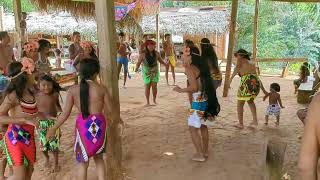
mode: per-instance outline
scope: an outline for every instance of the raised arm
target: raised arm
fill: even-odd
[[[236,75],[239,73],[240,69],[241,68],[239,63],[237,63],[232,75],[230,79],[229,83],[230,85]]]
[[[320,125],[319,120],[320,115],[320,111],[318,110],[320,105],[320,95],[317,95],[313,100],[310,106],[306,120],[306,124],[300,152],[298,165],[300,174],[300,179],[303,180],[317,180],[317,167],[319,155],[319,145],[317,129],[319,129]]]
[[[175,87],[174,90],[180,93],[193,93],[198,91],[197,81],[194,73],[192,72],[191,67],[190,68],[186,68],[185,74],[186,73],[189,84],[187,87],[188,88],[181,88],[178,86]]]
[[[24,118],[19,118],[13,117],[8,115],[9,110],[15,106],[15,103],[10,99],[14,99],[14,96],[16,95],[10,94],[6,96],[3,102],[0,107],[0,124],[11,124],[9,123],[18,124],[22,124],[27,123],[27,120]]]
[[[62,112],[58,118],[57,122],[56,123],[53,127],[52,129],[56,129],[55,130],[59,128],[68,118],[69,117],[73,107],[74,103],[74,99],[72,93],[73,95],[72,91],[75,89],[72,88],[68,90],[66,99],[65,104],[65,105]]]

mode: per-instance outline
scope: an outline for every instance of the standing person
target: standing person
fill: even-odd
[[[201,41],[201,52],[202,59],[206,60],[209,66],[210,71],[213,82],[214,87],[217,91],[217,88],[221,86],[222,82],[222,74],[219,67],[218,62],[218,58],[216,53],[210,42],[210,40],[206,38],[203,38]]]
[[[175,85],[175,71],[174,71],[176,64],[176,57],[174,45],[171,40],[171,36],[170,34],[166,34],[165,37],[165,42],[163,44],[163,49],[165,54],[165,58],[168,64],[166,67],[166,71],[165,74],[167,85],[169,85],[168,77],[169,67],[170,65],[171,69],[172,75],[174,83],[172,84]]]
[[[309,75],[310,77],[310,72],[309,65],[306,61],[300,68],[299,77],[300,78],[293,81],[295,82],[293,82],[295,90],[294,93],[295,95],[298,91],[299,87],[301,83],[306,83],[308,80]]]
[[[129,61],[128,58],[129,52],[127,50],[127,46],[125,42],[125,34],[122,32],[120,32],[118,36],[119,40],[118,38],[119,42],[117,44],[117,55],[118,73],[118,77],[120,80],[120,73],[123,65],[124,71],[124,79],[123,86],[125,89],[126,85],[127,78],[128,72],[128,65]]]
[[[282,102],[280,94],[279,95],[280,89],[280,85],[277,83],[272,83],[270,86],[270,92],[262,99],[265,100],[268,98],[269,98],[269,106],[267,107],[265,119],[265,125],[268,125],[269,117],[270,116],[275,115],[277,119],[276,124],[278,127],[280,119],[281,108],[285,108],[284,107],[282,104]]]
[[[320,154],[319,155],[320,139],[320,120],[319,122],[320,113],[319,109],[320,103],[320,93],[313,98],[313,99],[309,107],[309,111],[307,113],[307,117],[306,117],[304,133],[299,157],[298,165],[300,177],[299,179],[304,180],[317,180],[318,175],[317,170],[318,172],[318,162]]]
[[[147,106],[151,105],[150,104],[149,97],[150,99],[150,90],[152,87],[153,96],[153,100],[154,104],[156,104],[157,90],[157,84],[159,81],[160,74],[158,66],[158,62],[165,65],[167,64],[161,59],[159,52],[155,51],[156,42],[155,42],[151,40],[147,40],[145,43],[146,45],[146,49],[144,53],[140,54],[139,59],[136,66],[136,73],[143,62],[142,74],[143,72],[143,78],[145,86],[145,94],[147,102]]]
[[[80,74],[81,80],[80,85],[73,86],[68,91],[65,106],[62,113],[58,118],[57,122],[47,133],[47,139],[54,138],[57,130],[69,117],[74,105],[79,111],[76,121],[76,134],[74,147],[77,163],[78,161],[78,180],[85,180],[87,177],[87,171],[89,164],[89,159],[93,158],[96,164],[97,175],[99,180],[105,180],[105,163],[103,159],[103,153],[105,149],[106,143],[107,117],[104,117],[104,110],[107,110],[106,114],[112,118],[111,105],[112,100],[108,92],[108,89],[102,85],[98,84],[95,80],[99,73],[100,67],[98,61],[91,59],[83,59],[80,63]]]
[[[61,60],[62,62],[61,55],[61,50],[57,48],[57,50],[56,48],[54,53],[55,53],[56,60],[55,64],[56,68],[60,69],[61,67]]]
[[[38,117],[38,111],[35,97],[31,90],[33,86],[32,75],[34,68],[34,64],[33,60],[27,58],[23,58],[22,62],[14,62],[9,64],[8,69],[8,76],[12,79],[6,91],[7,95],[0,107],[0,124],[9,124],[8,128],[5,135],[5,145],[8,164],[13,167],[13,175],[7,179],[24,180],[30,180],[33,172],[33,168],[36,158],[36,150],[34,136],[34,131],[35,127],[30,124],[35,124]]]
[[[26,57],[31,59],[35,62],[39,59],[38,55],[39,57],[38,50],[39,46],[38,42],[34,41],[30,42],[28,42],[24,44],[23,51],[23,57]]]
[[[48,168],[50,165],[48,152],[52,152],[54,157],[54,165],[53,172],[57,172],[60,170],[58,158],[59,154],[60,138],[60,129],[57,130],[56,135],[54,139],[48,141],[46,138],[47,130],[55,124],[55,120],[54,120],[57,116],[59,111],[61,113],[61,108],[59,100],[59,94],[62,89],[59,84],[52,79],[49,75],[45,75],[40,78],[39,82],[39,86],[40,92],[36,96],[37,101],[37,105],[39,112],[44,114],[45,118],[40,120],[39,119],[38,136],[39,134],[40,149],[44,155],[45,159],[44,167]]]
[[[69,51],[69,55],[70,61],[71,59],[74,63],[76,57],[82,52],[83,52],[83,50],[80,45],[81,40],[81,36],[80,33],[75,31],[72,35],[72,39],[73,43],[69,46],[68,51]],[[75,79],[75,84],[78,84],[78,78]]]
[[[267,94],[258,76],[256,71],[256,67],[254,63],[250,61],[250,53],[243,49],[240,49],[234,54],[237,59],[237,64],[232,75],[230,80],[230,84],[235,76],[236,76],[238,73],[241,78],[240,82],[240,86],[238,90],[237,99],[238,99],[237,106],[239,124],[235,126],[235,127],[239,129],[243,129],[244,128],[243,119],[243,114],[244,104],[247,102],[250,108],[253,118],[253,120],[249,127],[252,128],[256,128],[258,125],[256,106],[254,102],[255,99],[258,95],[261,87],[263,91],[266,95]]]
[[[4,31],[0,31],[0,64],[0,68],[6,75],[6,70],[9,63],[15,61],[13,52],[13,48],[10,45],[10,37],[8,33],[9,32]]]
[[[51,68],[50,62],[49,59],[50,51],[51,47],[51,43],[48,41],[44,39],[40,39],[38,42],[39,46],[38,51],[38,59],[35,64],[36,65],[36,69],[38,76],[39,77],[43,75],[44,74],[50,74]]]
[[[178,86],[173,89],[180,93],[192,93],[192,101],[188,119],[188,124],[193,143],[196,150],[196,154],[192,158],[193,161],[204,162],[209,155],[208,147],[209,139],[208,126],[213,125],[216,117],[220,111],[220,106],[213,86],[212,79],[210,75],[210,71],[208,66],[206,62],[202,59],[200,55],[195,52],[199,52],[196,47],[190,47],[192,48],[185,47],[182,57],[185,62],[191,62],[190,66],[185,66],[188,83],[187,88],[181,88]],[[200,129],[201,134],[202,135],[198,134]]]

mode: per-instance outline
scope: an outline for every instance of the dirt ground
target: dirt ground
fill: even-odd
[[[214,179],[221,180],[258,180],[263,173],[264,158],[262,154],[265,141],[269,138],[275,138],[287,143],[284,173],[288,173],[294,180],[297,174],[297,160],[301,140],[297,137],[302,136],[303,126],[296,116],[296,111],[303,106],[296,103],[296,97],[293,93],[292,79],[283,79],[279,77],[262,77],[262,81],[267,88],[271,82],[277,82],[281,84],[281,93],[284,106],[279,127],[274,126],[275,119],[271,119],[268,127],[264,127],[264,113],[268,102],[262,102],[262,94],[256,100],[259,122],[259,129],[255,131],[246,128],[240,131],[232,127],[237,123],[236,100],[236,93],[239,82],[238,77],[233,81],[228,98],[222,98],[222,88],[218,89],[218,94],[221,107],[221,112],[217,124],[209,129],[210,137],[210,158],[204,163],[191,162],[190,158],[195,151],[188,131],[187,122],[188,101],[186,94],[179,94],[172,91],[173,87],[165,85],[163,75],[159,84],[158,106],[145,107],[144,87],[140,75],[134,75],[132,79],[128,81],[128,89],[120,89],[121,115],[126,123],[123,144],[125,176],[127,180],[210,180]],[[63,154],[60,155],[61,172],[53,174],[41,170],[44,159],[40,153],[37,154],[38,162],[35,167],[35,171],[32,179],[37,180],[74,179],[76,172],[76,164],[73,152],[74,124],[75,110],[71,118],[62,126],[62,148]],[[90,180],[96,179],[94,162],[91,160],[88,176]],[[248,125],[252,119],[249,109],[246,105],[245,110],[245,124]],[[176,83],[181,86],[185,86],[186,82],[185,76],[179,75]]]

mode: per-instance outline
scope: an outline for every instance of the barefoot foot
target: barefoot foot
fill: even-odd
[[[253,122],[251,123],[250,123],[248,127],[250,128],[248,129],[257,129],[258,125],[258,123]]]
[[[244,125],[242,124],[237,124],[239,125],[234,125],[235,128],[240,129],[244,129]]]
[[[192,159],[193,161],[200,162],[205,162],[206,159],[205,158],[202,154],[195,154]]]

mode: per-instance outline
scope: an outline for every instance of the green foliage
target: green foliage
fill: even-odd
[[[27,12],[31,12],[36,10],[36,7],[27,0],[21,0],[21,5],[22,11]],[[1,0],[0,2],[0,6],[3,6],[6,12],[13,12],[13,0]]]

